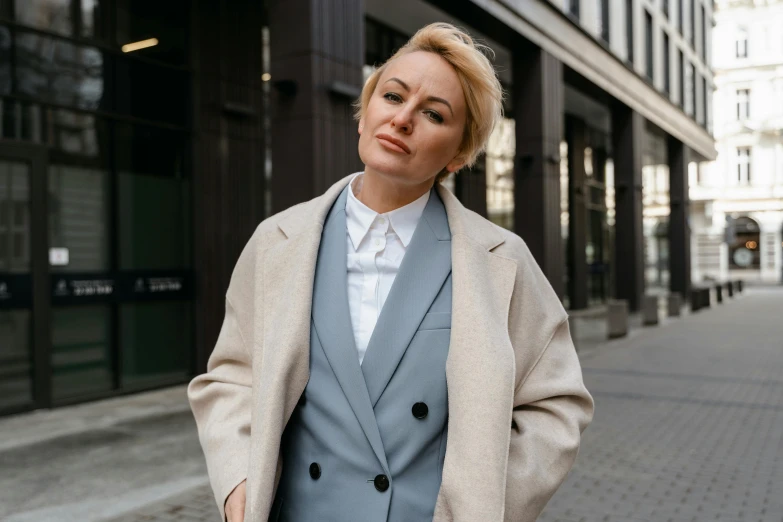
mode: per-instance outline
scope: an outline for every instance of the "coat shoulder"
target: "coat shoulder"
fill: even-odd
[[[530,303],[535,303],[534,307],[524,307],[525,309],[543,312],[547,322],[553,328],[567,319],[568,315],[560,299],[524,240],[518,235],[497,225],[493,225],[497,232],[503,236],[504,242],[493,250],[495,254],[512,259],[517,262],[517,273],[514,291],[514,298],[518,301],[523,300]]]
[[[233,300],[245,300],[251,298],[254,290],[255,276],[259,256],[268,249],[287,238],[279,226],[282,222],[292,219],[304,218],[312,213],[317,204],[315,197],[314,199],[292,206],[265,219],[259,223],[240,254],[235,265],[228,290],[228,297]]]

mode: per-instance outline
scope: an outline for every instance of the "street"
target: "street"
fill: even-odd
[[[636,328],[630,336],[580,352],[586,382],[596,401],[595,419],[586,432],[576,465],[539,520],[560,522],[625,521],[683,522],[688,521],[783,521],[783,319],[783,288],[756,288],[704,311],[665,321],[658,327]],[[125,398],[0,419],[0,519],[10,522],[87,520],[119,522],[192,520],[209,522],[218,518],[207,480],[194,423],[187,407],[183,386]]]

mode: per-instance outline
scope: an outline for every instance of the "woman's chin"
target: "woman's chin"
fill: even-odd
[[[365,162],[365,167],[371,170],[375,173],[392,178],[405,179],[409,177],[407,168],[398,162],[392,161],[371,161],[366,163]]]

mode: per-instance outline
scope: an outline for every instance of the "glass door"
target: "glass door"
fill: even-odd
[[[48,333],[49,315],[46,246],[46,213],[45,180],[46,151],[38,147],[19,144],[4,144],[0,145],[0,414],[49,406],[49,384]]]

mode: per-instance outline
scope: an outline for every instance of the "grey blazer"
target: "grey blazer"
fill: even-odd
[[[446,366],[451,328],[451,238],[446,213],[439,196],[433,189],[372,335],[363,364],[359,364],[349,310],[346,283],[346,226],[345,207],[349,186],[338,197],[325,222],[315,272],[310,340],[309,382],[282,436],[282,458],[285,463],[269,521],[276,522],[341,521],[384,522],[431,522],[441,482],[447,435],[447,403]]]

